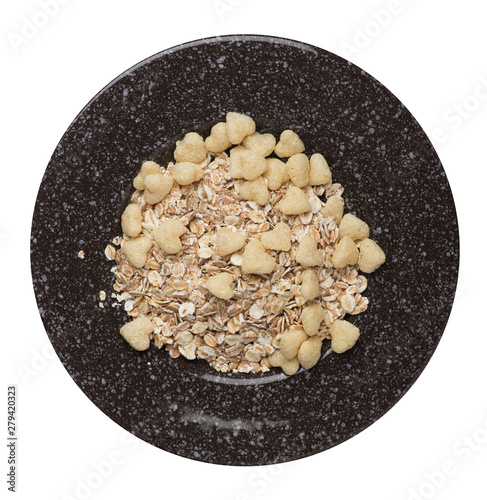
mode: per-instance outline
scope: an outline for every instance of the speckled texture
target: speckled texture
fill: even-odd
[[[458,272],[458,230],[453,200],[444,171],[428,138],[408,111],[387,89],[354,65],[326,51],[297,42],[261,36],[233,36],[197,41],[159,53],[127,71],[102,90],[74,120],[54,153],[44,177],[35,208],[32,232],[32,269],[35,292],[44,325],[60,359],[77,384],[98,407],[127,430],[158,447],[183,456],[212,463],[242,465],[268,464],[291,460],[317,453],[348,439],[376,421],[402,397],[422,371],[439,342],[452,305]],[[277,132],[289,127],[300,133],[309,153],[322,152],[332,167],[334,179],[345,186],[346,209],[369,222],[373,236],[387,253],[387,263],[370,278],[366,294],[372,302],[367,312],[351,319],[363,332],[355,349],[343,355],[329,354],[312,370],[287,379],[276,371],[263,375],[219,375],[205,363],[173,358],[153,347],[142,353],[130,349],[117,332],[127,318],[122,308],[98,308],[98,290],[111,292],[112,276],[103,250],[112,237],[120,233],[119,216],[140,163],[147,158],[169,159],[175,139],[194,129],[205,133],[231,109],[251,114],[260,130]],[[78,250],[85,250],[85,260],[77,259]]]

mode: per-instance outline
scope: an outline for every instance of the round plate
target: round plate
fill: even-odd
[[[457,221],[451,192],[441,163],[425,133],[404,106],[388,90],[361,69],[331,53],[303,43],[272,37],[244,35],[219,37],[192,42],[158,53],[122,74],[101,91],[75,119],[56,148],[43,179],[34,212],[31,243],[33,280],[40,313],[51,342],[65,367],[84,393],[106,414],[131,433],[160,448],[185,457],[218,464],[261,465],[288,461],[323,451],[359,433],[391,408],[408,390],[424,368],[438,344],[450,313],[456,285],[459,253]],[[344,185],[346,210],[368,222],[372,236],[386,252],[388,262],[369,278],[369,310],[351,319],[362,331],[355,348],[342,355],[329,353],[327,340],[322,361],[312,369],[287,378],[278,370],[258,375],[219,374],[203,361],[175,360],[153,346],[145,352],[136,352],[119,336],[119,329],[128,319],[123,309],[110,307],[113,278],[103,250],[114,236],[121,234],[119,218],[135,175],[145,159],[169,160],[176,140],[193,129],[205,134],[231,110],[252,115],[260,130],[279,132],[290,127],[302,137],[307,153],[322,152],[331,166],[334,180]],[[109,296],[104,309],[98,307],[100,289]],[[76,256],[81,249],[86,253],[83,260]]]

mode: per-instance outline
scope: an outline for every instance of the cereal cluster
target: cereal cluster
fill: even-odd
[[[324,339],[331,339],[331,350],[341,354],[354,346],[359,337],[359,329],[342,318],[347,314],[358,314],[366,309],[368,301],[361,295],[368,282],[359,272],[371,273],[385,262],[385,254],[370,237],[368,224],[351,214],[344,214],[343,186],[332,183],[332,171],[322,154],[306,155],[304,144],[293,130],[285,130],[277,141],[272,134],[256,132],[255,122],[248,116],[230,111],[225,122],[216,123],[207,139],[192,131],[175,144],[174,161],[164,168],[152,161],[144,161],[133,183],[136,190],[121,217],[123,236],[113,240],[121,248],[107,247],[106,256],[117,264],[112,270],[117,278],[114,295],[134,319],[119,330],[122,336],[135,350],[146,350],[153,339],[156,346],[165,348],[172,357],[184,356],[189,359],[204,359],[219,371],[251,372],[268,371],[270,367],[280,367],[287,376],[312,367],[320,360]],[[325,194],[325,203],[318,197]]]

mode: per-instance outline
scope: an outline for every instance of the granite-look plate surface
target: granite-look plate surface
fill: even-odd
[[[75,119],[57,146],[43,179],[36,203],[32,231],[32,271],[37,302],[47,333],[64,366],[82,390],[103,412],[136,436],[167,451],[206,462],[239,465],[268,464],[292,460],[322,451],[350,438],[377,420],[403,396],[424,368],[440,340],[451,309],[457,278],[459,247],[456,215],[450,188],[438,157],[420,126],[400,102],[376,80],[352,64],[324,50],[298,42],[263,36],[226,36],[193,42],[156,54],[125,72],[101,91]],[[303,138],[307,153],[322,152],[332,167],[334,180],[344,185],[346,209],[370,223],[371,235],[385,250],[388,260],[370,279],[366,295],[371,300],[368,311],[351,319],[362,331],[357,347],[344,354],[327,354],[316,367],[287,379],[277,370],[265,375],[219,375],[203,361],[174,360],[153,346],[142,354],[133,350],[119,335],[119,327],[128,320],[123,308],[98,308],[98,291],[103,290],[110,296],[113,278],[103,250],[113,237],[121,233],[119,218],[142,160],[154,158],[169,160],[175,140],[194,129],[208,134],[210,125],[222,120],[229,109],[252,115],[261,130],[278,132],[291,127]],[[79,250],[86,252],[84,260],[77,258]]]

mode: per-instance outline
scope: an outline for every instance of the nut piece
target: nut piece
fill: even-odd
[[[238,151],[236,159],[237,165],[236,173],[247,180],[253,180],[262,175],[267,169],[267,162],[263,156],[251,150],[244,149]],[[230,173],[233,178],[232,172],[232,169]]]
[[[133,186],[138,190],[145,190],[145,185],[144,180],[147,175],[154,174],[160,174],[161,172],[160,166],[156,163],[152,161],[145,161],[142,165],[139,174],[135,178],[133,182]]]
[[[285,182],[289,181],[289,176],[286,168],[286,164],[280,160],[276,158],[270,158],[266,160],[267,162],[267,169],[263,175],[268,181],[268,189],[272,190],[276,190],[280,189],[281,185]]]
[[[135,239],[123,242],[122,248],[126,255],[128,260],[133,267],[140,268],[145,265],[147,258],[147,253],[153,244],[152,240],[147,237],[143,236]]]
[[[316,272],[312,270],[305,270],[302,275],[301,292],[302,297],[307,301],[312,300],[320,295],[319,281]]]
[[[243,114],[233,112],[229,112],[226,116],[227,132],[228,138],[232,144],[239,144],[248,135],[252,135],[255,131],[255,124],[254,120],[250,117]]]
[[[320,154],[316,153],[311,156],[310,160],[309,177],[309,184],[313,186],[316,185],[325,185],[332,182],[332,175],[328,164],[325,158]]]
[[[277,144],[274,151],[279,158],[288,157],[303,152],[305,148],[303,143],[297,134],[289,129],[282,132],[280,136],[280,140]]]
[[[120,333],[125,340],[129,343],[131,347],[138,351],[143,351],[149,348],[150,344],[150,335],[154,330],[154,326],[151,320],[147,317],[140,317],[126,324],[120,329]]]
[[[315,366],[320,359],[321,355],[322,339],[317,336],[314,336],[305,341],[301,346],[298,353],[298,360],[302,367],[307,370]]]
[[[206,138],[205,142],[205,146],[207,150],[211,153],[215,154],[220,153],[224,151],[229,148],[233,144],[228,140],[227,130],[227,126],[225,122],[220,122],[212,127],[210,135]]]
[[[292,156],[287,160],[286,166],[287,172],[291,180],[295,186],[300,187],[304,187],[308,185],[309,179],[309,173],[310,163],[308,157],[304,153],[300,153]]]
[[[302,239],[298,247],[296,255],[296,261],[304,267],[308,267],[319,266],[323,264],[323,256],[322,251],[317,249],[317,244],[313,237],[305,235]]]
[[[262,134],[256,132],[251,135],[249,135],[243,139],[242,144],[245,148],[250,149],[256,152],[264,157],[266,157],[272,153],[274,149],[276,144],[276,140],[274,136],[270,133]]]
[[[245,182],[239,186],[239,193],[241,197],[245,200],[254,201],[261,205],[266,205],[269,200],[269,192],[267,188],[266,181],[263,177],[257,177],[259,178]]]
[[[333,254],[332,259],[332,263],[336,268],[340,269],[348,265],[355,265],[359,258],[359,251],[356,244],[354,242],[349,236],[344,236],[338,243]]]
[[[161,223],[161,225],[152,231],[152,237],[164,253],[169,254],[175,254],[182,250],[182,244],[179,237],[185,232],[185,227],[182,222],[176,219],[170,219]]]
[[[301,328],[297,327],[291,327],[290,329],[286,330],[281,338],[279,346],[282,354],[286,359],[290,360],[297,356],[299,349],[303,343],[308,339],[308,335]]]
[[[337,224],[340,224],[343,216],[344,204],[344,200],[338,195],[331,195],[327,200],[324,206],[320,211],[321,215],[326,218],[327,217],[335,217],[337,221]]]
[[[362,240],[358,245],[360,252],[358,260],[359,268],[362,271],[366,273],[372,273],[377,269],[385,262],[386,258],[385,254],[377,243],[367,237],[366,239]]]
[[[199,181],[204,175],[204,171],[201,166],[194,163],[184,162],[182,163],[177,163],[169,167],[169,171],[176,182],[181,185],[188,185],[196,181]]]
[[[142,215],[140,207],[136,204],[129,204],[125,209],[122,215],[121,220],[121,224],[123,233],[129,237],[134,238],[139,235],[142,229]]]
[[[325,311],[319,303],[315,303],[302,308],[301,319],[303,326],[305,332],[310,336],[316,335],[318,333],[321,322],[325,319]]]
[[[350,236],[354,241],[361,240],[369,237],[369,226],[363,221],[357,217],[351,214],[346,214],[340,223],[339,228],[339,234],[340,240],[346,236]]]
[[[275,226],[273,230],[263,233],[261,237],[261,242],[265,248],[278,251],[289,251],[291,247],[291,231],[288,225],[283,222],[278,222]]]
[[[296,215],[301,214],[307,212],[311,210],[311,205],[309,199],[306,195],[303,190],[295,186],[290,186],[287,190],[285,195],[283,199],[277,204],[277,208],[285,215]]]
[[[190,132],[185,135],[182,141],[176,141],[176,148],[174,152],[174,157],[177,162],[185,162],[200,163],[207,158],[207,151],[202,137],[197,132]]]
[[[359,329],[355,326],[347,321],[343,320],[335,320],[330,327],[330,333],[332,337],[331,347],[335,353],[342,353],[348,350],[354,346],[360,335]]]
[[[210,291],[210,293],[219,298],[226,300],[228,300],[232,298],[234,294],[234,291],[231,286],[233,282],[234,276],[228,273],[222,272],[209,278],[204,286]]]
[[[161,174],[150,174],[145,177],[144,182],[146,188],[144,194],[145,199],[147,203],[152,204],[158,203],[164,199],[170,192],[173,186],[173,181],[170,177],[164,176]]]
[[[220,255],[225,256],[233,253],[237,251],[242,248],[245,244],[245,237],[240,233],[233,231],[231,227],[224,227],[216,231],[216,244],[218,251]]]
[[[242,270],[244,273],[261,274],[268,274],[272,272],[276,265],[274,258],[265,252],[265,248],[259,240],[253,238],[246,246],[243,254],[242,265]]]
[[[274,367],[281,367],[284,373],[289,376],[294,375],[299,369],[299,362],[297,356],[290,360],[286,359],[283,355],[280,350],[276,350],[275,352],[268,357],[269,364]]]

